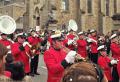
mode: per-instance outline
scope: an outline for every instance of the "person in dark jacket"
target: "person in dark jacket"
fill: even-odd
[[[5,70],[8,71],[12,72],[13,70],[14,64],[14,60],[12,56],[13,55],[9,53],[9,55],[8,53],[5,59],[6,61],[5,66]]]

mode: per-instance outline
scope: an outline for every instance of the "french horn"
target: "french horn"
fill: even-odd
[[[11,17],[7,15],[2,15],[4,16],[0,16],[0,32],[7,34],[12,34],[16,29],[16,24],[15,20]]]

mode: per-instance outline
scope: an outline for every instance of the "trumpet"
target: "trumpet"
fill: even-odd
[[[40,49],[40,43],[37,44],[31,47],[31,50],[32,56],[35,56],[36,51]]]

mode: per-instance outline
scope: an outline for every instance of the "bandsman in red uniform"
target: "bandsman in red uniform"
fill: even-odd
[[[76,48],[76,37],[75,32],[71,29],[69,32],[68,36],[67,34],[65,40],[63,42],[64,45],[71,50],[75,50]]]
[[[111,39],[111,43],[110,48],[112,53],[112,57],[116,59],[120,57],[120,47],[118,41],[117,36],[118,35],[114,34],[109,38]]]
[[[46,52],[45,50],[44,57],[44,61],[46,65],[48,72],[48,77],[47,82],[60,82],[65,68],[69,66],[70,64],[74,63],[76,52],[74,51],[68,51],[70,52],[65,51],[64,46],[63,48],[63,44],[61,40],[61,34],[60,32],[56,32],[54,35],[51,35],[52,40],[52,44],[50,48],[50,50],[49,48]]]
[[[82,57],[86,58],[87,56],[87,49],[86,51],[87,43],[85,39],[84,41],[84,32],[79,32],[78,35],[79,35],[79,39],[77,41],[77,47],[78,55],[79,53]]]
[[[120,57],[118,60],[117,69],[119,77],[120,80]]]
[[[112,75],[111,70],[112,72],[111,67],[114,63],[112,62],[111,64],[111,61],[109,57],[107,55],[106,50],[104,45],[102,45],[98,47],[97,50],[99,51],[100,55],[98,59],[98,64],[103,70],[109,82],[112,82]]]
[[[17,34],[17,42],[15,42],[15,43],[11,45],[11,51],[15,61],[21,61],[24,65],[24,69],[26,74],[29,74],[30,70],[29,56],[29,53],[28,55],[30,48],[30,46],[25,43],[24,45],[25,39],[24,40],[25,36],[23,36],[23,33],[19,33],[21,34]]]
[[[0,43],[4,45],[5,46],[10,50],[12,43],[12,42],[8,40],[7,35],[7,34],[2,33],[1,36]]]
[[[33,54],[32,53],[33,57],[31,59],[31,76],[34,76],[34,74],[39,75],[40,75],[37,71],[39,59],[40,49],[40,44],[42,41],[41,37],[40,39],[36,32],[37,31],[33,30],[32,29],[31,34],[28,38],[29,39],[27,39],[30,44],[31,45],[33,49],[32,48]]]
[[[113,59],[114,59],[118,60],[120,56],[120,46],[118,40],[117,36],[118,38],[117,34],[113,34],[110,38],[111,42],[110,48],[111,50]],[[114,65],[112,74],[113,78],[113,82],[119,82],[119,77],[117,69],[117,65]]]
[[[98,56],[98,52],[97,47],[98,49],[97,38],[97,34],[96,30],[92,29],[91,31],[90,29],[91,36],[89,37],[91,40],[92,41],[90,45],[91,51],[90,57],[91,61],[97,64]]]

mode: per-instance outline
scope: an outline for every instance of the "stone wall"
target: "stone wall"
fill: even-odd
[[[57,13],[58,25],[65,24],[63,23],[68,23],[70,19],[72,19],[76,20],[76,15],[77,11],[76,4],[76,0],[69,0],[69,10],[67,11],[62,11],[61,8],[61,0],[57,0],[56,3],[57,9]]]
[[[116,4],[117,10],[115,14],[114,9],[114,0],[109,0],[109,16],[106,16],[106,0],[91,0],[92,2],[92,13],[88,13],[87,8],[88,10],[87,0],[79,0],[81,1],[75,0],[68,0],[69,2],[69,10],[65,11],[63,10],[61,6],[62,6],[62,0],[25,0],[25,6],[27,6],[27,1],[29,5],[28,9],[25,10],[27,14],[25,18],[26,20],[23,22],[27,21],[25,24],[27,29],[27,26],[32,28],[36,26],[36,19],[35,17],[39,16],[40,18],[40,27],[43,27],[46,23],[48,19],[49,12],[51,11],[51,5],[54,5],[56,8],[57,9],[53,11],[55,19],[59,20],[57,21],[59,22],[55,25],[53,25],[58,27],[56,28],[61,28],[61,25],[65,23],[67,26],[70,19],[72,19],[76,20],[76,23],[77,21],[79,32],[80,30],[87,31],[89,29],[95,29],[101,32],[101,31],[105,34],[110,31],[119,28],[119,26],[115,27],[115,24],[120,25],[119,22],[115,23],[116,22],[112,20],[112,16],[116,14],[120,14],[120,0],[115,0],[117,1]],[[20,13],[18,12],[23,12],[20,10],[20,6],[19,8],[16,6],[11,6],[7,7],[7,5],[4,9],[3,7],[1,8],[0,6],[0,13],[4,14],[8,14],[13,17],[13,14],[15,17],[16,18]],[[39,12],[36,15],[36,9],[37,7]],[[15,9],[16,13],[14,14],[13,13],[13,9]],[[7,13],[3,13],[6,12],[7,10]]]
[[[87,4],[87,0],[80,0],[80,11],[76,6],[77,5],[76,1],[78,0],[69,0],[69,11],[65,12],[62,12],[61,7],[61,0],[57,0],[56,2],[57,10],[57,16],[59,23],[58,21],[58,25],[60,25],[64,23],[69,23],[67,22],[71,19],[73,19],[77,20],[76,18],[78,17],[77,14],[79,11],[82,13],[80,15],[79,13],[80,19],[80,20],[81,21],[77,22],[79,26],[79,23],[81,27],[78,28],[80,28],[84,31],[87,31],[88,29],[92,29],[92,28],[97,30],[98,31],[103,32],[105,34],[111,31],[111,30],[118,29],[118,25],[116,29],[113,23],[114,21],[112,20],[112,16],[116,14],[116,13],[119,14],[120,14],[120,0],[116,0],[117,2],[116,4],[117,10],[115,14],[114,9],[115,11],[114,6],[114,0],[109,0],[109,16],[106,16],[106,0],[101,0],[101,2],[98,0],[91,0],[92,2],[92,13],[88,13],[87,10],[88,6]]]

